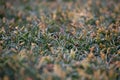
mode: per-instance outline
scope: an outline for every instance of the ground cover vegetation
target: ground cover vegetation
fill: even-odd
[[[13,0],[0,0],[0,80],[120,80],[120,0]]]

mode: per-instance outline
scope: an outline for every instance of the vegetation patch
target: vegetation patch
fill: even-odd
[[[84,80],[120,80],[120,0],[73,0],[75,1],[69,0],[13,0],[15,1],[9,0],[1,0],[0,3],[0,80],[79,80],[77,79]]]

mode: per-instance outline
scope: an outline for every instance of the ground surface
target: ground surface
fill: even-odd
[[[75,1],[69,0],[40,0],[1,0],[0,3],[0,80],[120,80],[120,0],[73,0]]]

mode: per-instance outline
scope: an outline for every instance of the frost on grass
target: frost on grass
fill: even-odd
[[[77,79],[84,80],[119,80],[120,78],[120,23],[120,0],[88,0],[90,1],[84,0],[43,0],[45,1],[39,0],[15,0],[14,2],[11,0],[1,0],[0,3],[0,80],[58,80],[79,80]]]

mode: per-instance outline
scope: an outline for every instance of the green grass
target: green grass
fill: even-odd
[[[79,80],[77,79],[84,80],[119,80],[120,78],[120,23],[120,5],[119,0],[114,1],[114,0],[108,1],[110,0],[98,0],[96,1],[92,0],[86,1],[88,0],[74,0],[76,1],[68,0],[59,1],[53,0],[48,0],[44,1],[38,0],[23,0],[19,1],[17,0],[13,2],[12,0],[5,0],[7,1],[2,0],[0,3],[0,80]]]

